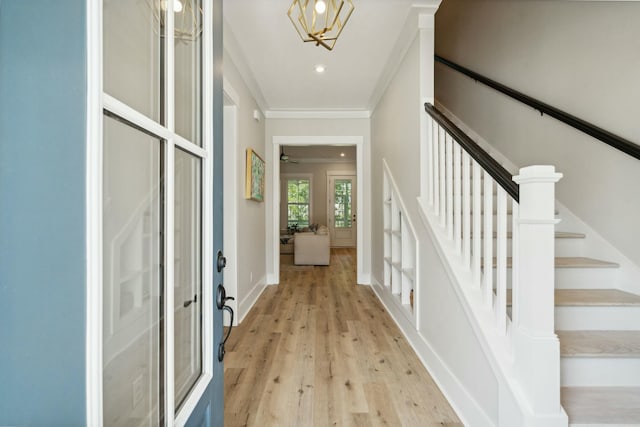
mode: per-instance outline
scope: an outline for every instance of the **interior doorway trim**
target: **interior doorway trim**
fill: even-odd
[[[357,230],[357,284],[369,284],[369,272],[365,270],[365,259],[370,259],[370,250],[369,233],[365,233],[366,227],[370,222],[371,213],[369,209],[363,209],[370,198],[370,194],[365,192],[364,136],[272,136],[272,142],[271,165],[270,169],[271,175],[268,180],[269,187],[272,191],[272,196],[267,198],[266,210],[272,214],[267,217],[267,284],[279,284],[279,239],[280,225],[279,221],[280,209],[280,164],[279,160],[280,147],[284,145],[289,146],[339,145],[356,147],[357,204],[357,218],[363,219],[356,222]]]
[[[223,221],[224,225],[223,238],[223,249],[227,259],[227,263],[224,275],[224,284],[228,295],[238,296],[238,219],[238,189],[239,185],[238,174],[237,152],[239,129],[238,120],[240,104],[240,97],[228,80],[223,78],[224,111],[223,116],[223,155],[224,161],[223,178],[225,186],[223,197]],[[237,300],[230,300],[228,303],[235,313],[239,313]],[[229,326],[230,318],[225,311],[223,318],[225,326]],[[239,320],[237,315],[234,319],[234,326],[237,326]]]

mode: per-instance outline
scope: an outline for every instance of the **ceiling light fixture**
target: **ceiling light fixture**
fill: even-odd
[[[315,11],[319,14],[323,14],[326,10],[326,3],[322,0],[320,0],[315,3],[315,8],[314,6]]]
[[[315,71],[318,73],[323,73],[325,71],[325,67],[322,65],[318,65],[315,67]]]
[[[341,157],[345,157],[345,153],[343,152],[341,153],[340,154]]]
[[[321,45],[331,51],[353,11],[354,7],[352,0],[294,0],[287,13],[296,30],[304,42],[313,42],[317,46]]]
[[[203,21],[202,17],[203,13],[199,0],[173,0],[174,22],[174,38],[186,42],[196,41],[201,35],[203,28]],[[155,25],[153,30],[164,36],[161,29],[165,27],[166,23],[165,17],[169,7],[169,0],[146,0],[153,11],[155,20],[159,23],[159,28]]]

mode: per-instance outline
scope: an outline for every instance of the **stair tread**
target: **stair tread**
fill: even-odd
[[[618,268],[619,264],[607,261],[592,258],[584,257],[555,257],[556,262],[555,264],[556,268]]]
[[[640,306],[640,295],[631,294],[627,292],[614,289],[555,289],[555,306]]]
[[[555,257],[555,267],[558,268],[618,268],[619,264],[601,260],[585,257]],[[512,263],[512,257],[507,257],[507,267],[511,267]],[[496,259],[494,256],[493,261],[493,267],[496,267]]]
[[[556,332],[560,340],[560,351],[562,357],[596,357],[619,358],[640,358],[640,331],[567,331],[561,330]]]
[[[632,294],[627,292],[614,289],[555,289],[555,306],[584,307],[623,307],[636,306],[640,307],[640,295]],[[512,304],[511,289],[507,289],[507,302],[510,307]]]
[[[640,387],[561,387],[561,403],[568,415],[570,423],[577,424],[640,424]]]

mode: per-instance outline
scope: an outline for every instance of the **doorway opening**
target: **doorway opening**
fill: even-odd
[[[364,273],[365,223],[367,218],[361,214],[364,205],[363,174],[363,137],[343,137],[273,137],[272,178],[274,191],[273,200],[273,221],[270,235],[274,256],[267,263],[272,269],[270,284],[278,284],[280,276],[280,256],[287,264],[329,265],[329,247],[355,248],[357,263],[357,283],[368,284]],[[296,242],[295,233],[304,233],[298,240],[298,260],[296,260]]]
[[[307,146],[284,146],[280,146],[280,189],[279,224],[280,256],[281,266],[298,265],[328,265],[330,261],[330,249],[337,247],[357,248],[357,190],[356,185],[357,181],[356,146],[331,146],[327,145]]]

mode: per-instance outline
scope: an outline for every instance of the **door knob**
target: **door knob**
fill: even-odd
[[[226,291],[225,287],[221,284],[219,284],[217,288],[216,299],[216,305],[218,309],[223,310],[226,305],[226,301],[231,300],[235,300],[235,298],[233,297],[227,297],[226,295]]]
[[[226,267],[226,261],[227,263],[226,257],[223,256],[223,252],[222,251],[218,251],[217,256],[217,271],[220,272]]]

